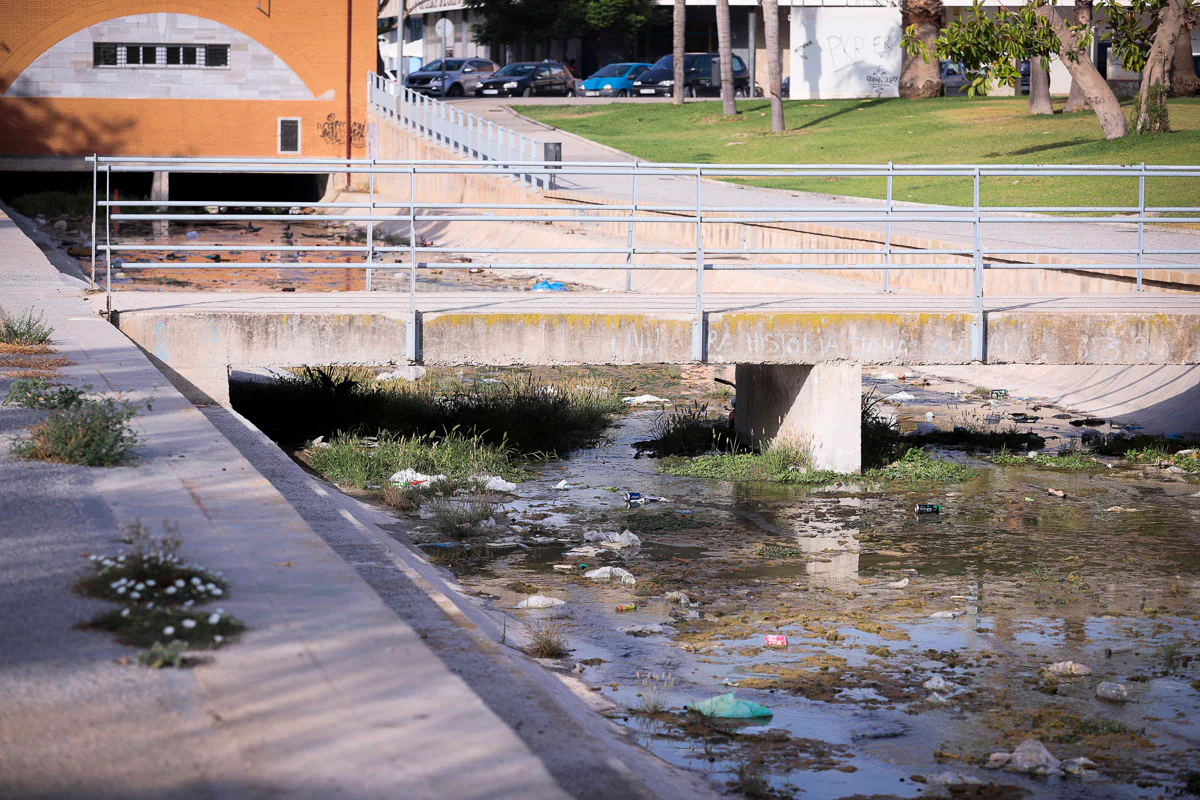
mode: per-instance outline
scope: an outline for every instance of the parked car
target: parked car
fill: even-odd
[[[522,96],[526,97],[551,95],[570,96],[574,95],[574,80],[563,65],[557,62],[546,61],[542,62],[521,62],[509,64],[479,83],[475,91],[476,96]]]
[[[652,66],[646,63],[617,63],[605,66],[596,72],[582,83],[582,95],[590,97],[605,96],[626,97],[630,95],[634,80]]]
[[[720,80],[719,57],[718,53],[692,53],[685,55],[684,67],[685,77],[685,97],[720,96]],[[672,96],[674,86],[674,55],[667,55],[660,59],[633,82],[633,93],[638,96]],[[749,71],[741,58],[733,55],[734,79],[734,93],[736,97],[749,97]]]
[[[966,96],[972,80],[961,63],[957,62],[939,61],[941,77],[944,85],[944,92],[946,96]]]
[[[496,65],[487,59],[438,59],[424,66],[418,71],[410,74],[406,77],[405,84],[410,89],[430,96],[461,97],[468,93],[474,93],[480,80],[493,74],[496,70]]]

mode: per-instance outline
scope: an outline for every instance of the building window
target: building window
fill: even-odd
[[[301,153],[300,134],[300,118],[278,118],[278,154],[297,154]]]
[[[184,68],[227,68],[229,64],[229,45],[142,44],[93,43],[94,67],[161,67]]]

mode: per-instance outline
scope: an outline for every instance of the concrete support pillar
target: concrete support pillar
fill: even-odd
[[[153,172],[151,195],[151,201],[164,201],[169,200],[169,173],[164,171]],[[157,238],[167,238],[169,234],[169,221],[154,221],[153,226],[153,235]],[[169,210],[165,207],[156,207],[156,212],[165,212]]]
[[[861,471],[861,427],[860,412],[862,388],[861,364],[769,365],[738,364],[736,368],[736,433],[747,444],[764,444],[776,440],[800,443],[809,449],[814,469],[827,469],[845,473],[855,473]]]

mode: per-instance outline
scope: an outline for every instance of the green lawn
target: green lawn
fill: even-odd
[[[722,118],[719,101],[670,104],[549,105],[516,107],[522,114],[648,160],[711,163],[924,164],[991,163],[1052,164],[1200,164],[1200,99],[1170,100],[1172,133],[1104,141],[1094,112],[1035,117],[1026,114],[1026,98],[941,98],[929,100],[870,99],[866,100],[785,101],[786,133],[770,134],[767,100],[741,101],[737,118]],[[1137,204],[1137,180],[1116,178],[990,178],[980,185],[984,205],[1032,205]],[[895,200],[970,205],[972,192],[970,178],[897,178],[894,190]],[[771,187],[884,198],[883,178],[812,178],[747,181]],[[1200,179],[1182,178],[1147,180],[1148,205],[1200,205]]]

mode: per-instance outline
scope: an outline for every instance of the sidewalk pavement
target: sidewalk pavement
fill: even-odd
[[[76,282],[59,274],[7,216],[0,213],[0,297],[6,310],[37,309],[55,328],[54,345],[74,365],[63,370],[65,381],[138,402],[153,401],[134,421],[143,442],[134,465],[105,469],[19,461],[8,446],[38,414],[0,407],[0,678],[0,797],[23,797],[562,798],[570,796],[517,734],[319,537],[294,508],[198,410],[184,400],[131,342],[89,309]],[[223,607],[248,624],[242,640],[214,653],[209,663],[189,670],[156,672],[116,663],[121,655],[133,655],[103,634],[74,630],[103,605],[73,595],[68,588],[85,564],[85,553],[117,551],[121,527],[139,519],[155,529],[164,518],[178,524],[185,557],[224,573],[232,589]]]

